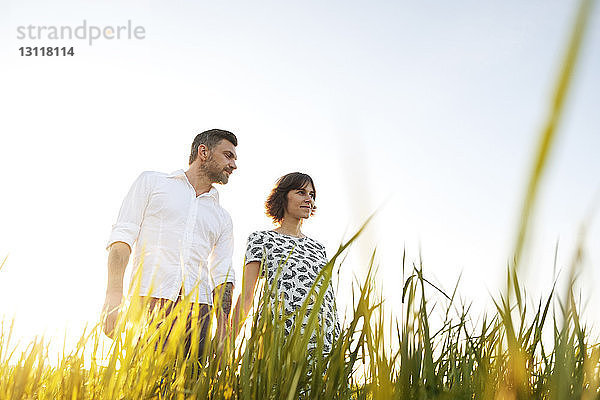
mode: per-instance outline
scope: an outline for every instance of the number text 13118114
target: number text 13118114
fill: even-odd
[[[19,50],[21,56],[29,57],[30,56],[74,56],[74,47],[20,47]]]

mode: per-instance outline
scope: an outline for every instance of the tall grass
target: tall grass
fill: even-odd
[[[518,270],[538,189],[552,144],[592,1],[583,0],[547,122],[542,131],[515,243],[514,262],[507,271],[507,291],[493,301],[496,307],[493,315],[483,315],[475,324],[469,306],[457,300],[457,288],[451,293],[445,293],[431,283],[421,262],[407,266],[405,254],[399,255],[403,271],[409,271],[398,286],[402,288],[402,318],[394,323],[394,335],[386,334],[389,322],[383,301],[376,295],[372,257],[365,280],[354,286],[353,311],[328,355],[323,353],[323,332],[319,329],[318,311],[334,269],[343,267],[338,258],[360,236],[361,230],[342,246],[322,271],[298,315],[305,315],[309,301],[314,303],[305,328],[298,324],[289,336],[285,335],[285,318],[274,286],[264,283],[253,314],[239,339],[228,338],[223,349],[210,340],[204,349],[198,349],[198,340],[193,340],[190,351],[186,352],[183,339],[190,299],[183,299],[168,316],[161,311],[149,313],[144,305],[134,299],[122,311],[108,357],[101,351],[102,334],[100,324],[83,333],[74,349],[65,352],[56,364],[50,363],[48,341],[35,339],[25,351],[19,353],[12,337],[13,325],[2,322],[0,326],[0,399],[182,399],[186,398],[243,399],[543,399],[600,399],[600,345],[594,341],[581,317],[571,284],[565,294],[560,295],[551,287],[545,298],[532,305],[518,279]],[[580,264],[580,246],[573,258],[572,271]],[[308,352],[310,337],[316,337],[316,350]],[[195,325],[191,335],[197,339],[198,333]]]
[[[140,303],[132,302],[124,311],[108,358],[102,361],[99,346],[102,334],[99,326],[82,335],[74,350],[62,357],[57,365],[50,365],[47,343],[42,340],[33,341],[25,352],[16,355],[10,343],[12,327],[3,325],[0,340],[0,399],[53,399],[57,398],[98,399],[177,399],[181,398],[270,399],[423,399],[468,398],[487,399],[512,398],[531,399],[600,398],[600,346],[591,343],[571,294],[565,303],[552,291],[530,311],[525,302],[517,311],[518,318],[507,318],[500,298],[496,312],[490,317],[484,316],[479,324],[472,324],[468,307],[458,303],[456,293],[445,294],[429,283],[420,263],[405,268],[410,271],[403,284],[403,319],[397,322],[395,338],[384,335],[386,322],[384,304],[375,295],[371,264],[365,282],[358,287],[352,315],[329,354],[322,354],[323,338],[317,322],[318,307],[339,255],[348,242],[321,273],[322,285],[313,287],[312,299],[316,303],[304,332],[297,326],[290,336],[285,336],[285,319],[276,296],[270,296],[276,288],[265,283],[257,306],[263,310],[249,318],[245,335],[235,343],[227,343],[223,352],[215,351],[216,343],[208,342],[205,357],[198,357],[199,349],[194,345],[186,355],[182,338],[189,302],[185,298],[170,315],[150,315]],[[445,306],[434,311],[444,316],[441,324],[432,323],[432,301]],[[317,349],[308,356],[307,347],[311,331],[317,335]],[[563,315],[550,313],[553,300],[563,305]],[[550,330],[553,340],[549,343],[542,340],[543,330]]]

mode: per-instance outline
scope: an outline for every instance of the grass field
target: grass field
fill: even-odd
[[[243,336],[235,343],[227,342],[222,352],[216,351],[214,343],[208,343],[204,357],[198,357],[199,349],[192,345],[191,354],[185,354],[182,338],[184,318],[178,316],[190,305],[184,301],[168,316],[150,318],[138,303],[126,304],[109,355],[105,357],[100,348],[102,333],[99,325],[84,333],[74,350],[64,353],[56,364],[49,361],[48,343],[41,339],[30,343],[26,351],[17,352],[10,323],[5,321],[0,328],[0,399],[181,399],[185,398],[254,399],[600,399],[600,346],[587,328],[571,288],[562,294],[550,287],[546,297],[534,302],[528,300],[518,278],[521,268],[521,254],[527,242],[530,217],[535,207],[537,193],[553,142],[592,2],[583,0],[557,83],[546,124],[542,130],[515,239],[514,262],[507,268],[505,293],[494,300],[496,312],[479,316],[470,316],[469,307],[457,301],[459,288],[446,294],[430,283],[423,265],[418,262],[407,266],[404,254],[399,254],[405,274],[401,285],[403,297],[401,320],[390,321],[383,302],[376,295],[372,261],[366,279],[355,287],[352,317],[345,321],[342,333],[329,354],[322,355],[322,339],[316,312],[311,313],[306,331],[301,332],[299,327],[288,337],[284,336],[284,316],[280,315],[276,295],[274,302],[269,301],[272,288],[265,286],[259,301],[264,315],[272,315],[276,318],[259,318],[258,312],[249,320]],[[340,256],[360,235],[360,231],[341,247],[321,273],[322,285],[313,289],[312,301],[319,305],[335,269],[340,268]],[[318,347],[311,355],[307,354],[308,342],[314,330]],[[571,282],[579,261],[579,248],[571,267]]]
[[[108,358],[103,358],[98,349],[102,333],[99,326],[82,336],[75,350],[63,356],[57,365],[50,365],[46,342],[33,342],[23,354],[11,354],[10,327],[3,324],[0,341],[0,399],[145,399],[214,398],[237,399],[262,398],[283,399],[307,398],[320,399],[440,399],[445,398],[512,399],[595,399],[600,398],[600,346],[590,342],[589,336],[580,319],[572,293],[562,302],[553,291],[530,312],[521,291],[510,313],[506,311],[508,298],[498,298],[496,313],[474,325],[467,309],[455,303],[456,293],[444,294],[428,282],[420,265],[412,265],[403,287],[403,319],[396,324],[394,336],[389,336],[382,303],[374,295],[372,275],[357,289],[353,317],[344,324],[345,328],[329,355],[323,356],[316,312],[312,313],[307,330],[317,331],[317,350],[308,357],[306,351],[310,335],[297,330],[286,339],[276,296],[273,304],[269,301],[271,288],[265,287],[260,299],[264,315],[277,314],[278,318],[259,318],[258,313],[247,322],[251,325],[235,347],[228,344],[222,354],[217,356],[212,343],[208,343],[205,356],[198,361],[196,345],[186,357],[181,338],[185,318],[178,317],[180,310],[188,310],[185,302],[166,318],[150,318],[139,304],[129,304]],[[337,257],[321,273],[324,280],[330,279]],[[314,289],[313,300],[318,304],[323,300],[324,290]],[[432,324],[431,312],[443,317],[442,322]],[[543,331],[551,332],[551,340],[543,340]],[[172,324],[171,339],[165,341],[166,333]],[[552,313],[553,304],[560,305],[558,312]],[[167,321],[158,326],[160,319]]]

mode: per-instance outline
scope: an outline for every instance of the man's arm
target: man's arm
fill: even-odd
[[[138,237],[141,229],[144,213],[149,201],[150,195],[152,190],[151,173],[144,172],[135,180],[124,199],[116,222],[113,226],[107,247],[109,251],[108,264],[108,277],[105,303],[103,307],[104,321],[104,330],[108,337],[112,337],[118,315],[118,308],[123,298],[123,277],[131,253],[131,249]]]
[[[103,328],[106,335],[111,338],[113,337],[115,325],[118,317],[119,307],[121,303],[123,295],[123,281],[124,275],[129,259],[131,251],[129,245],[123,242],[116,242],[111,245],[108,260],[108,277],[106,294],[103,309],[104,323]]]
[[[227,334],[228,322],[232,304],[233,283],[230,282],[226,282],[216,287],[213,291],[213,303],[217,320],[217,336],[219,340],[223,340]]]
[[[209,263],[209,269],[215,288],[213,291],[213,303],[217,320],[217,337],[220,341],[224,339],[229,325],[228,320],[232,303],[232,293],[235,280],[235,274],[232,266],[233,244],[233,227],[230,215],[226,214],[223,228],[219,237],[213,249]]]

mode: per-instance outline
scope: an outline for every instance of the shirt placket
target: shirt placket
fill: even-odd
[[[190,266],[190,254],[193,241],[193,237],[197,220],[197,213],[198,211],[196,194],[194,189],[190,187],[190,192],[188,212],[183,239],[183,247],[184,251],[181,269],[182,284],[183,294],[188,294],[187,291],[192,286],[189,281],[189,274],[186,273]]]

